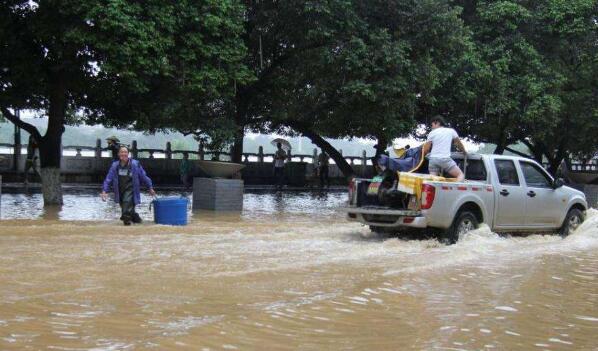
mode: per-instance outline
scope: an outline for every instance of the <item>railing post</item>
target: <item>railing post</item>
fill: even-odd
[[[198,147],[199,159],[199,160],[203,161],[205,158],[205,154],[203,142],[200,142]]]
[[[287,153],[287,159],[288,161],[286,162],[292,162],[292,158],[291,149],[289,149]]]
[[[95,155],[94,155],[96,159],[101,159],[102,156],[101,139],[97,138],[99,139],[96,139]]]
[[[133,140],[131,145],[131,149],[130,152],[133,158],[136,159],[138,158],[138,154],[137,141],[135,140]]]
[[[21,146],[22,148],[21,141],[21,129],[16,125],[14,125],[14,143],[13,148],[14,146],[13,155],[13,167],[16,172],[20,171],[19,170],[19,164],[21,152]],[[20,110],[16,109],[14,110],[16,117],[20,119]],[[35,141],[38,142],[39,144],[39,141]]]
[[[365,176],[366,172],[367,162],[367,154],[365,150],[363,150],[362,153],[362,161],[361,159],[362,165],[362,176]]]
[[[259,163],[263,163],[264,161],[264,157],[263,146],[259,146],[258,151],[258,161]]]
[[[82,155],[82,151],[81,147],[77,147],[76,150],[76,157],[81,157]]]
[[[166,144],[166,146],[165,155],[166,159],[172,159],[172,150],[171,143],[169,140]]]
[[[314,166],[318,164],[318,155],[317,148],[314,148],[313,150],[312,159],[312,163]]]

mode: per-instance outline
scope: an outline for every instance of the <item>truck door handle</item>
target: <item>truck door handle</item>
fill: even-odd
[[[536,195],[537,194],[533,191],[530,191],[526,194],[530,197],[535,197]]]
[[[508,196],[510,194],[508,190],[504,189],[500,192],[500,195],[504,196]]]

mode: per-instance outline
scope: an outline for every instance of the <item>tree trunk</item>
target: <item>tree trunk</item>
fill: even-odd
[[[243,152],[244,130],[244,126],[238,126],[238,129],[235,134],[234,142],[231,148],[231,161],[237,163],[242,163],[243,161]]]
[[[505,146],[503,145],[497,145],[493,153],[497,155],[501,155],[503,154],[505,150]]]
[[[538,143],[533,143],[528,140],[522,138],[521,142],[528,147],[529,150],[532,154],[535,161],[543,165],[543,161],[544,155],[547,155],[547,159],[548,157],[548,153],[546,149],[542,144]]]
[[[338,151],[328,142],[324,138],[312,131],[299,125],[292,125],[291,127],[297,130],[304,136],[310,139],[312,143],[319,147],[331,157],[339,168],[343,174],[347,178],[351,178],[355,176],[355,172],[349,163],[345,159],[342,154]]]
[[[44,202],[44,206],[55,205],[60,205],[63,203],[60,173],[62,150],[61,145],[64,129],[66,109],[67,104],[66,99],[66,87],[61,77],[56,77],[49,97],[48,126],[46,134],[39,140],[40,164],[40,175],[42,182],[42,191]]]
[[[495,151],[494,149],[494,154],[501,155],[504,153],[505,149],[508,145],[507,144],[506,137],[503,126],[499,126],[500,130],[500,134],[497,141]]]
[[[379,158],[377,157],[385,153],[388,146],[388,142],[386,138],[382,136],[378,136],[377,139],[378,140],[376,145],[374,147],[376,151],[375,152],[375,158]]]
[[[42,191],[44,202],[44,206],[46,207],[54,205],[62,205],[63,201],[61,184],[60,173],[60,168],[50,167],[40,167],[40,175],[42,183]]]
[[[247,123],[246,115],[247,111],[247,105],[245,95],[241,92],[237,92],[236,103],[236,112],[234,118],[237,130],[235,132],[234,140],[233,145],[231,148],[231,161],[237,163],[243,163],[243,144],[245,127]]]
[[[548,170],[550,174],[556,177],[559,168],[564,158],[559,155],[548,160]]]

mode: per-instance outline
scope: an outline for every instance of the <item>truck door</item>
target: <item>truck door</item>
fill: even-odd
[[[526,208],[524,188],[522,187],[514,161],[506,159],[495,159],[494,162],[497,178],[497,186],[494,187],[496,203],[495,209],[494,226],[498,228],[520,227],[524,225],[525,221],[525,212]]]
[[[524,161],[519,161],[520,166],[525,183],[526,215],[526,224],[530,226],[547,227],[557,227],[557,222],[562,217],[561,213],[564,209],[563,196],[559,195],[560,191],[552,187],[552,179],[535,163]]]

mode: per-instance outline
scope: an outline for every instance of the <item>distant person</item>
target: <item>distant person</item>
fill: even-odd
[[[445,127],[446,123],[443,117],[436,116],[431,119],[431,125],[432,131],[429,133],[426,144],[431,144],[431,150],[429,156],[429,164],[428,168],[431,175],[439,175],[444,172],[460,181],[464,181],[464,175],[462,171],[451,157],[451,145],[455,144],[466,154],[466,150],[457,133],[454,129]]]
[[[324,187],[324,183],[325,181],[328,188],[330,186],[329,175],[329,155],[323,151],[322,152],[318,157],[318,168],[320,183],[320,187]]]
[[[141,200],[140,191],[141,183],[149,189],[149,193],[155,197],[152,181],[146,174],[140,163],[136,160],[129,158],[129,149],[125,146],[120,146],[118,154],[120,159],[113,162],[103,183],[103,190],[101,194],[102,201],[106,201],[108,197],[107,192],[114,191],[114,201],[120,205],[122,214],[120,218],[127,227],[131,222],[136,223],[141,223],[141,218],[135,211],[135,206],[140,204]]]
[[[119,159],[119,154],[120,140],[115,136],[111,136],[106,139],[107,143],[107,150],[111,152],[111,154],[113,161],[115,161]]]
[[[274,156],[274,175],[276,179],[276,189],[282,189],[284,181],[284,171],[285,161],[287,158],[287,154],[282,148],[282,144],[277,142],[277,150]]]
[[[191,184],[190,183],[191,163],[189,160],[188,154],[184,152],[183,157],[183,158],[181,162],[179,170],[180,172],[180,178],[185,188],[185,191],[189,189]]]
[[[25,164],[24,175],[24,184],[27,185],[28,181],[29,170],[33,168],[34,175],[38,174],[37,165],[38,156],[39,152],[39,148],[36,139],[31,134],[28,140],[26,160]]]

